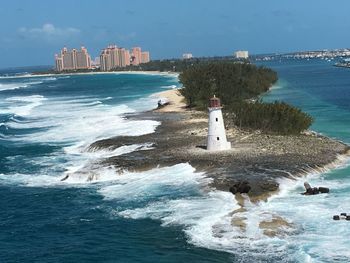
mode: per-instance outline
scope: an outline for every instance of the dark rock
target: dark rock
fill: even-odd
[[[231,186],[229,189],[229,190],[232,194],[236,194],[237,192],[237,187],[235,186]]]
[[[313,194],[315,195],[320,193],[319,189],[316,187],[314,187],[313,190]]]
[[[333,218],[333,220],[340,220],[340,216],[338,215],[334,215]]]
[[[318,189],[320,193],[329,193],[329,188],[323,187],[319,187]]]
[[[242,182],[238,182],[234,184],[234,185],[229,188],[229,191],[234,194],[239,193],[249,193],[249,192],[251,189],[251,187],[247,181],[240,181]]]
[[[339,214],[342,216],[347,216],[347,213],[343,213]]]
[[[315,195],[321,193],[329,193],[329,188],[323,187],[318,187],[320,188],[314,187],[313,189],[307,181],[306,183],[305,181],[304,186],[306,190],[303,194],[306,195]]]
[[[306,190],[307,193],[308,191],[311,192],[312,191],[312,187],[311,186],[308,182],[304,182],[304,186]]]

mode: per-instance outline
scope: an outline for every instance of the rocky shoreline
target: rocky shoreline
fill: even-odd
[[[279,189],[278,180],[282,178],[290,178],[303,175],[313,170],[317,170],[331,165],[342,155],[348,155],[350,147],[344,143],[310,132],[296,136],[288,136],[268,135],[257,132],[250,132],[233,128],[227,130],[227,136],[233,147],[231,150],[219,152],[209,152],[205,149],[207,129],[207,113],[187,110],[182,107],[174,107],[174,104],[179,104],[179,97],[175,103],[172,96],[169,105],[161,109],[139,114],[131,114],[126,118],[140,120],[155,120],[161,122],[154,133],[136,137],[132,136],[122,136],[98,141],[90,145],[89,151],[104,149],[112,150],[122,146],[147,143],[153,146],[147,150],[140,149],[133,152],[114,157],[107,158],[102,161],[103,165],[116,167],[120,172],[125,170],[132,171],[142,171],[158,167],[174,165],[180,163],[188,163],[199,171],[203,171],[212,179],[210,186],[223,191],[229,191],[232,186],[238,182],[247,181],[251,187],[248,195],[252,201],[264,200]],[[173,97],[176,90],[170,92]]]

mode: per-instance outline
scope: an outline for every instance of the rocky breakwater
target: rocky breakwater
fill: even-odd
[[[113,149],[126,145],[149,143],[153,145],[152,149],[136,151],[119,156],[107,158],[101,162],[105,165],[112,165],[121,171],[125,170],[132,171],[143,171],[159,166],[167,166],[187,162],[200,171],[205,171],[207,176],[212,178],[211,187],[225,191],[237,192],[237,186],[245,180],[250,187],[248,195],[252,201],[265,199],[279,189],[278,178],[292,178],[299,175],[303,175],[311,170],[320,169],[335,163],[340,155],[348,154],[349,147],[341,142],[310,132],[295,136],[283,136],[262,134],[258,132],[251,132],[233,128],[227,130],[227,136],[232,145],[232,150],[217,152],[210,152],[205,149],[208,122],[206,113],[183,109],[185,108],[175,90],[168,93],[170,103],[161,109],[136,115],[131,115],[127,118],[136,119],[149,119],[156,120],[162,123],[154,133],[137,137],[129,136],[121,136],[95,142],[90,146],[89,151],[106,148]]]

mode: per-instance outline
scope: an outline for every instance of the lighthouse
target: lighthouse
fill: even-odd
[[[215,97],[215,94],[214,97],[210,99],[210,102],[208,110],[209,110],[209,122],[207,142],[207,150],[212,151],[218,151],[227,150],[231,148],[231,143],[227,141],[223,118],[222,113],[220,99]]]

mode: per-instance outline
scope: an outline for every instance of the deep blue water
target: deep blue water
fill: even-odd
[[[188,164],[181,164],[140,173],[130,173],[118,174],[115,167],[101,167],[97,161],[109,156],[116,156],[136,149],[139,145],[123,147],[108,151],[86,152],[87,145],[97,140],[119,135],[139,135],[152,132],[159,123],[152,121],[134,121],[123,118],[126,113],[148,110],[155,107],[158,99],[149,95],[179,85],[175,77],[167,75],[104,74],[99,75],[9,78],[0,78],[0,262],[277,262],[349,262],[350,230],[347,220],[335,224],[331,219],[333,214],[350,211],[350,170],[346,167],[329,172],[310,175],[308,179],[312,184],[330,186],[333,194],[307,198],[298,194],[302,191],[302,180],[281,182],[282,192],[267,203],[247,205],[247,231],[243,233],[232,226],[230,213],[238,207],[230,193],[203,190],[201,186],[208,184],[204,174],[198,173]],[[276,86],[263,98],[268,101],[283,100],[301,108],[315,118],[312,129],[345,142],[350,142],[349,130],[350,120],[350,70],[333,67],[331,63],[320,60],[303,61],[289,60],[263,63],[278,72],[280,79]],[[294,225],[289,234],[271,238],[263,235],[258,227],[259,222],[272,214],[278,214]],[[60,181],[67,173],[71,176],[64,182]],[[147,151],[150,145],[141,145]]]
[[[0,79],[0,238],[0,262],[152,262],[156,261],[175,262],[179,260],[203,262],[217,262],[230,260],[231,255],[189,245],[181,227],[161,227],[158,221],[147,219],[134,220],[113,215],[121,207],[126,208],[142,204],[129,200],[123,201],[105,200],[103,195],[97,192],[105,184],[55,185],[69,166],[79,165],[90,160],[79,160],[79,151],[68,154],[64,151],[65,147],[79,145],[82,141],[90,143],[97,139],[125,133],[128,134],[130,129],[137,129],[140,134],[145,130],[153,130],[153,126],[146,122],[137,124],[133,127],[125,121],[123,125],[118,125],[123,113],[155,108],[158,99],[147,96],[178,84],[176,78],[169,76],[124,74],[120,75],[107,74],[103,75],[69,76],[65,77],[5,78]],[[69,127],[77,122],[79,124],[70,131]],[[106,128],[108,125],[117,127]],[[50,183],[51,177],[54,185]]]

